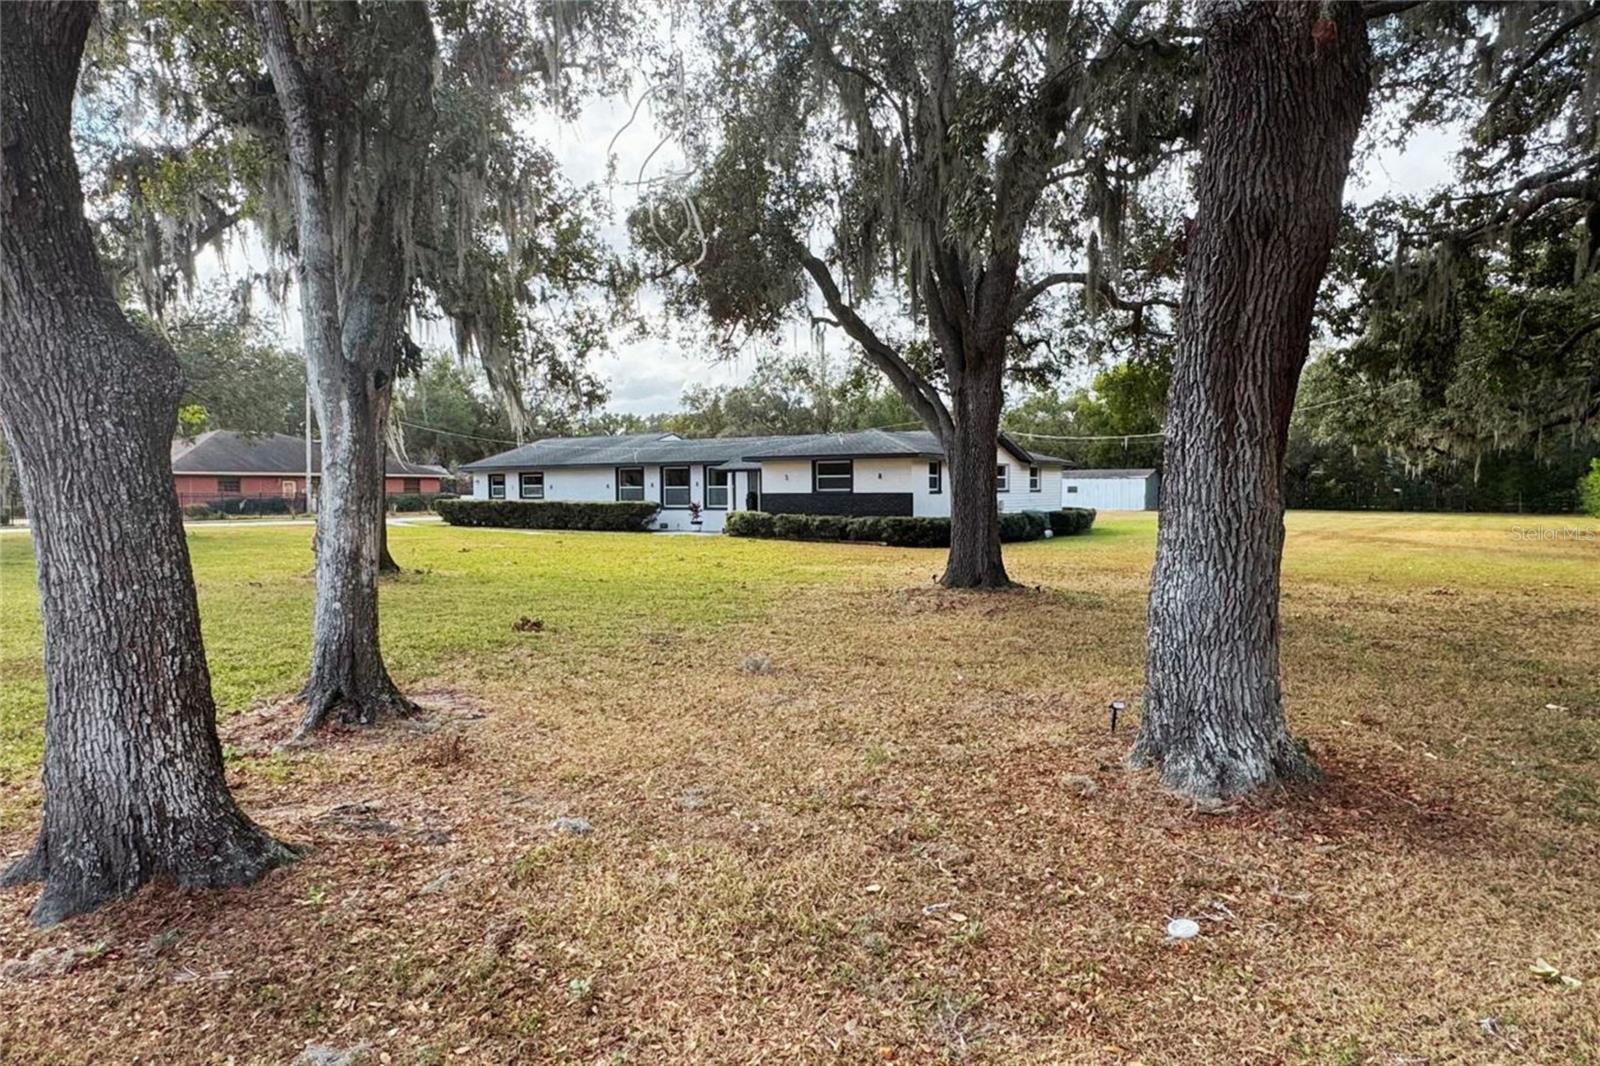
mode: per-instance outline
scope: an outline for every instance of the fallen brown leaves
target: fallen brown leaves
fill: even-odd
[[[852,551],[853,587],[797,586],[760,619],[697,629],[640,618],[622,652],[568,647],[561,629],[545,635],[562,667],[523,658],[509,675],[471,662],[411,691],[426,708],[420,719],[279,748],[295,720],[292,705],[235,717],[224,729],[241,803],[274,833],[307,849],[302,861],[249,890],[203,894],[157,888],[47,934],[26,927],[27,892],[0,896],[0,960],[38,961],[38,976],[0,982],[0,1057],[12,1061],[289,1062],[310,1042],[391,1062],[1217,1062],[1592,1060],[1600,1056],[1600,823],[1579,800],[1560,805],[1600,743],[1594,718],[1540,709],[1584,705],[1600,612],[1586,587],[1524,600],[1451,576],[1460,596],[1330,575],[1292,575],[1285,623],[1288,701],[1327,776],[1319,786],[1199,811],[1122,768],[1137,707],[1110,733],[1107,703],[1138,694],[1146,542],[1097,555],[1049,542],[1007,553],[1017,576],[1055,588],[987,596],[907,589],[928,567],[921,553]],[[1585,980],[1576,989],[1529,974],[1536,959]],[[1170,917],[1194,919],[1199,936],[1169,943]]]

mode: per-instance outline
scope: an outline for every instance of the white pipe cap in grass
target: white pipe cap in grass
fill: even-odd
[[[1200,933],[1200,927],[1196,921],[1186,918],[1170,918],[1166,927],[1167,936],[1174,940],[1185,940],[1194,938]]]

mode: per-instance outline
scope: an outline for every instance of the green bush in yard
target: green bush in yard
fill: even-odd
[[[1043,537],[1048,526],[1048,519],[1044,513],[1035,511],[1002,513],[1000,517],[1000,535],[1002,542],[1017,542],[1035,540]]]
[[[881,541],[891,546],[906,547],[948,547],[950,542],[950,521],[946,518],[926,517],[895,516],[876,519]]]
[[[269,496],[267,497],[232,497],[217,499],[209,502],[205,506],[221,515],[255,516],[266,515],[288,515],[293,513],[292,505],[295,501],[289,497]]]
[[[627,532],[646,532],[646,525],[659,510],[659,504],[648,502],[588,502],[452,499],[437,499],[433,507],[448,524],[463,526],[538,529],[558,529]]]
[[[759,511],[750,510],[733,512],[724,517],[724,533],[735,536],[762,538],[770,538],[774,536],[774,515]]]
[[[224,516],[207,504],[202,503],[198,504],[190,504],[182,507],[184,517],[193,520],[210,520],[219,519]]]
[[[386,504],[389,510],[398,513],[413,513],[430,511],[436,501],[457,498],[455,493],[407,493],[403,492],[387,496]]]
[[[761,537],[796,540],[880,543],[900,547],[948,547],[950,542],[950,522],[948,518],[901,516],[851,516],[788,514],[769,515],[758,512],[735,512],[725,519],[724,532],[732,536]],[[1018,512],[1001,515],[1001,537],[1003,541],[1014,542],[1040,539],[1054,523],[1053,518],[1041,512]]]
[[[1091,508],[1066,507],[1048,513],[1048,519],[1051,531],[1054,536],[1063,536],[1080,534],[1086,532],[1092,527],[1096,517],[1096,511]]]

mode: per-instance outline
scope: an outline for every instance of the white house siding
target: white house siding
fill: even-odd
[[[913,498],[913,514],[922,517],[948,517],[950,513],[950,477],[948,463],[941,462],[941,492],[930,492],[928,473],[931,460],[922,458],[885,457],[854,459],[854,491],[865,493],[910,493]],[[1002,449],[997,455],[996,464],[1006,463],[1010,469],[1010,491],[996,495],[1002,511],[1051,510],[1061,507],[1061,468],[1057,465],[1040,465],[1040,491],[1029,491],[1028,465]],[[812,489],[812,460],[766,460],[762,462],[762,491],[776,493],[809,493]]]
[[[930,493],[928,477],[929,460],[920,458],[886,457],[854,459],[854,491],[860,493],[896,493],[910,495],[915,516],[948,517],[950,513],[949,464],[941,464],[941,492]],[[556,467],[544,469],[544,501],[607,502],[616,501],[616,467]],[[996,497],[1003,511],[1051,510],[1062,506],[1060,467],[1041,466],[1040,492],[1029,491],[1028,466],[1002,450],[996,461],[1010,466],[1010,490]],[[762,493],[807,494],[812,491],[812,460],[808,459],[763,460],[759,476]],[[721,532],[727,511],[704,509],[700,526],[692,525],[687,508],[663,508],[652,522],[652,529]],[[729,495],[730,510],[745,509],[751,474],[743,470],[732,473]],[[644,464],[645,500],[658,503],[661,498],[661,464]],[[703,505],[705,498],[706,464],[690,464],[691,499]],[[520,474],[538,470],[504,470],[507,500],[520,499]],[[489,472],[475,472],[472,476],[472,499],[489,499]]]
[[[544,501],[587,502],[616,502],[616,467],[557,467],[545,469]],[[720,532],[727,510],[702,509],[700,526],[693,525],[689,508],[663,508],[651,522],[651,529]],[[661,501],[661,464],[644,464],[645,502]],[[688,464],[690,468],[691,500],[704,505],[705,464]],[[472,499],[489,499],[489,473],[473,474]],[[504,471],[506,480],[506,499],[519,499],[521,469]],[[730,509],[743,509],[744,479],[739,477],[736,485],[730,485],[729,500]]]
[[[1061,480],[1062,506],[1094,508],[1098,510],[1155,510],[1157,506],[1157,479],[1155,475],[1108,478],[1074,478],[1070,470],[1063,473]]]

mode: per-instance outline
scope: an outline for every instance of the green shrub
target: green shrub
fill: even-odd
[[[1580,482],[1580,497],[1582,509],[1586,514],[1600,518],[1600,457],[1591,460],[1589,473]]]
[[[437,500],[457,498],[455,493],[397,493],[387,497],[386,504],[391,511],[399,513],[413,513],[430,511]]]
[[[1033,511],[1003,513],[1000,517],[1000,535],[1002,542],[1017,542],[1035,540],[1042,538],[1048,525],[1048,519],[1044,513]]]
[[[629,532],[646,530],[646,525],[659,510],[659,504],[647,502],[583,502],[461,499],[435,499],[434,508],[449,524],[463,526],[544,529],[562,529]]]
[[[1097,513],[1091,508],[1064,507],[1047,515],[1051,531],[1054,536],[1063,536],[1080,534],[1089,531],[1093,524]]]
[[[789,514],[768,515],[757,512],[737,512],[727,517],[723,530],[732,536],[775,537],[779,539],[879,543],[900,547],[948,547],[950,542],[950,520],[946,518],[902,516],[848,516]],[[1006,541],[1027,541],[1041,538],[1050,524],[1050,518],[1042,512],[1022,512],[1001,515],[1001,538]]]
[[[910,547],[948,548],[950,541],[950,520],[946,518],[928,517],[895,516],[875,519],[881,541],[891,546]]]
[[[765,538],[774,537],[774,515],[760,511],[750,510],[732,512],[725,517],[723,530],[726,534],[734,536]]]
[[[208,520],[219,519],[223,516],[208,504],[201,503],[187,505],[182,508],[184,517],[193,520]]]
[[[266,515],[287,515],[292,513],[293,498],[277,496],[265,497],[236,497],[217,499],[203,505],[221,515],[255,516]]]
[[[810,520],[811,516],[795,514],[779,514],[774,516],[773,523],[773,536],[777,538],[798,540],[813,539],[808,536],[810,529]]]

